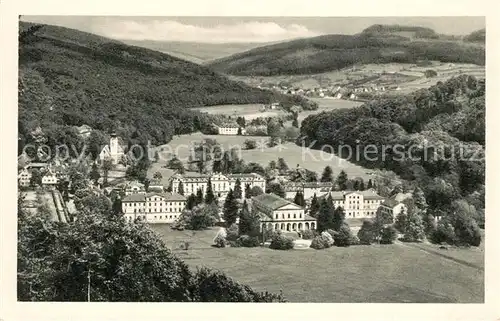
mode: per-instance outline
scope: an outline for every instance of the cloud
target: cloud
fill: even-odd
[[[170,20],[157,20],[145,22],[145,21],[124,20],[122,21],[108,21],[104,24],[100,24],[93,27],[93,31],[104,36],[121,40],[140,40],[173,41],[201,42],[216,43],[269,42],[299,38],[316,36],[320,34],[302,25],[297,24],[281,25],[274,22],[260,22],[256,21],[233,24],[221,24],[209,27],[192,25]]]

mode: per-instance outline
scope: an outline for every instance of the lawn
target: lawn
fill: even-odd
[[[201,107],[194,108],[192,109],[211,114],[221,114],[234,117],[243,116],[248,121],[260,117],[273,117],[281,115],[286,115],[286,112],[279,110],[268,110],[262,113],[260,110],[264,104],[242,104],[240,105],[224,105]]]
[[[402,244],[388,245],[356,246],[345,248],[334,247],[326,250],[302,250],[278,251],[265,248],[229,248],[221,249],[210,247],[217,230],[197,231],[193,237],[191,231],[173,231],[166,225],[153,225],[153,229],[158,232],[167,245],[192,268],[203,266],[221,270],[238,281],[247,284],[260,291],[278,292],[282,290],[285,297],[292,302],[379,302],[391,303],[404,302],[433,303],[458,302],[463,303],[470,302],[479,303],[484,301],[484,270],[462,264],[444,257]],[[192,240],[191,248],[187,251],[176,249],[182,240]],[[468,256],[470,249],[461,249],[463,256]]]
[[[244,150],[243,142],[248,139],[252,139],[264,145],[268,141],[268,137],[247,136],[205,135],[198,133],[176,136],[169,144],[160,146],[157,149],[165,148],[161,156],[165,161],[153,164],[147,173],[150,178],[157,171],[162,172],[162,183],[167,183],[168,179],[173,173],[171,170],[161,167],[165,165],[168,158],[169,151],[175,153],[180,160],[184,161],[188,161],[190,146],[194,143],[206,138],[211,138],[217,140],[225,151],[235,147],[240,153],[241,157],[246,163],[255,162],[260,164],[265,168],[272,160],[276,161],[280,157],[284,158],[287,163],[291,168],[298,165],[321,174],[324,168],[328,165],[332,167],[335,177],[342,169],[351,177],[362,177],[365,179],[370,179],[369,171],[362,167],[346,161],[337,156],[326,151],[314,150],[291,143],[286,143],[279,146],[271,147],[264,146],[253,150]]]

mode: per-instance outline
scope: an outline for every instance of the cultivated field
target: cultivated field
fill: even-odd
[[[362,167],[349,162],[327,151],[314,150],[291,143],[287,143],[273,147],[267,147],[266,144],[270,137],[262,136],[237,136],[215,135],[206,135],[199,133],[177,136],[168,144],[157,147],[157,150],[165,149],[160,155],[165,161],[154,163],[147,173],[150,178],[157,171],[162,172],[162,183],[167,184],[169,178],[173,173],[171,170],[161,167],[165,165],[168,158],[169,151],[174,152],[181,161],[187,161],[189,157],[190,147],[193,143],[200,142],[206,138],[214,139],[222,146],[223,150],[228,150],[232,148],[237,148],[241,157],[246,163],[253,162],[259,163],[264,167],[268,165],[271,160],[277,161],[279,157],[284,158],[290,168],[298,166],[315,171],[320,175],[326,166],[331,166],[335,177],[342,169],[347,173],[349,177],[362,177],[365,179],[370,179],[369,171]],[[248,139],[252,139],[257,141],[259,148],[252,150],[244,150],[244,141]]]
[[[386,302],[417,302],[422,303],[469,302],[480,303],[484,301],[484,251],[480,249],[457,249],[455,255],[470,259],[474,264],[466,264],[404,244],[360,246],[345,248],[334,247],[326,250],[305,249],[286,251],[278,251],[265,248],[229,248],[221,249],[210,247],[217,230],[198,231],[193,235],[193,231],[173,231],[166,225],[153,225],[153,229],[158,232],[167,245],[192,268],[203,266],[221,270],[238,281],[247,284],[260,291],[278,292],[282,290],[285,297],[291,302]],[[178,248],[182,241],[191,241],[190,248],[187,252]],[[450,250],[442,252],[447,254],[454,253]],[[425,245],[434,249],[433,245]]]
[[[262,113],[260,110],[264,104],[243,104],[241,105],[223,105],[193,108],[193,109],[210,114],[221,114],[234,117],[243,116],[247,121],[253,119],[260,117],[273,117],[287,114],[281,110],[268,110]]]

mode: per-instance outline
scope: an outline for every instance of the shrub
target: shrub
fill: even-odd
[[[305,230],[301,232],[302,236],[302,239],[308,240],[313,239],[316,235],[315,231],[313,230]]]
[[[245,149],[249,150],[254,149],[257,147],[257,144],[255,140],[246,139],[244,143]]]
[[[310,246],[311,248],[319,250],[319,249],[323,249],[331,247],[330,241],[323,233],[320,235],[315,237],[312,241]],[[330,235],[327,233],[326,233],[326,234]]]
[[[214,240],[215,246],[219,248],[225,248],[228,243],[226,239],[223,235],[219,234],[219,236],[218,234]]]
[[[260,244],[258,237],[251,237],[247,235],[241,235],[236,241],[237,245],[240,247],[258,247]]]
[[[359,239],[360,244],[369,245],[373,243],[375,241],[377,234],[375,229],[376,227],[373,221],[369,220],[364,220],[361,229],[358,231],[357,236]]]
[[[292,239],[287,237],[280,233],[276,233],[273,237],[270,245],[269,248],[279,250],[288,250],[293,249],[294,245]]]
[[[340,228],[339,230],[334,237],[334,245],[340,247],[346,247],[351,245],[354,240],[353,236],[351,232],[350,228],[347,224],[343,224]]]
[[[333,239],[335,236],[338,232],[332,229],[329,229],[324,232],[326,232],[332,236]]]
[[[454,229],[450,222],[447,221],[447,220],[443,220],[438,223],[436,230],[432,233],[431,238],[431,242],[438,244],[445,243],[452,244],[456,244],[457,240]]]
[[[226,231],[226,239],[231,242],[231,241],[235,241],[238,239],[239,235],[239,230],[238,225],[234,224],[232,224]]]
[[[391,225],[383,228],[381,232],[381,236],[380,243],[383,244],[393,244],[397,237],[397,232],[395,228]]]
[[[327,240],[328,244],[329,247],[333,245],[334,244],[334,240],[332,235],[328,232],[327,231],[323,231],[321,234],[322,238],[323,237]]]

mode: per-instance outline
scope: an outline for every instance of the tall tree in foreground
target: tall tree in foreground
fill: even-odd
[[[182,181],[180,181],[178,185],[178,194],[183,195],[184,195],[185,191],[184,193],[184,185]]]
[[[333,182],[333,172],[331,167],[330,166],[326,166],[323,171],[320,181],[323,182]]]
[[[289,170],[289,166],[288,165],[284,159],[285,158],[278,158],[278,164],[277,164],[280,174],[284,174]]]
[[[348,177],[345,171],[343,170],[342,170],[337,177],[336,182],[339,187],[340,190],[342,191],[347,189],[348,185],[347,186],[348,181]]]
[[[317,228],[318,232],[322,232],[329,229],[333,229],[334,223],[333,217],[334,213],[334,210],[329,203],[326,198],[323,198],[320,205],[319,212],[317,218]]]
[[[199,189],[197,190],[196,199],[196,204],[198,205],[202,204],[204,199],[203,197],[203,193],[201,189]]]
[[[339,206],[334,210],[333,219],[333,228],[335,231],[339,231],[340,227],[344,224],[345,218],[345,211],[343,207]]]
[[[368,180],[370,181],[368,181],[366,189],[372,189],[373,188],[373,184],[371,179]]]
[[[236,199],[234,196],[233,190],[230,189],[229,193],[228,193],[224,204],[223,211],[223,217],[228,227],[235,223],[238,216],[238,204]]]
[[[246,199],[250,199],[251,198],[251,194],[250,189],[251,191],[250,184],[245,184],[245,197]]]
[[[314,194],[312,199],[309,211],[309,215],[315,218],[317,218],[318,213],[320,208],[320,202],[319,202],[317,197],[316,194]]]
[[[303,191],[297,191],[297,192],[294,199],[294,203],[302,207],[306,206],[305,205],[305,201],[304,196],[302,192]]]
[[[248,205],[246,201],[244,201],[242,208],[240,211],[239,216],[240,220],[238,225],[239,231],[239,235],[247,235],[253,237],[260,235],[260,227],[259,218],[257,214],[253,211],[249,211]]]
[[[217,200],[213,192],[213,188],[211,180],[211,178],[209,178],[207,184],[207,188],[205,198],[205,203],[208,204],[217,204]]]
[[[236,199],[241,199],[242,197],[242,193],[241,182],[239,178],[237,178],[234,189],[233,194]]]
[[[103,174],[103,185],[106,186],[108,182],[109,171],[113,168],[113,164],[111,160],[112,159],[104,159],[102,164]],[[146,169],[147,171],[147,168]]]

